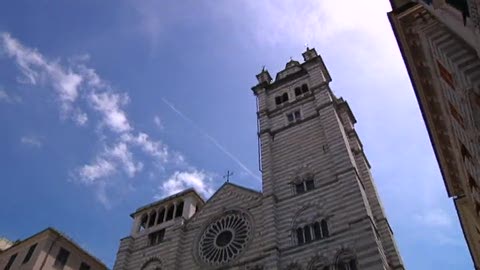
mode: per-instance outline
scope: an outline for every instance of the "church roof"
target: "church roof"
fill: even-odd
[[[211,197],[207,200],[205,204],[206,204],[211,200],[223,189],[228,186],[232,186],[232,187],[240,189],[248,192],[253,193],[258,196],[259,194],[261,197],[262,193],[262,192],[252,189],[229,182],[225,182],[222,186],[219,187]]]
[[[220,193],[221,195],[221,191],[226,189],[230,187],[234,190],[239,190],[244,192],[242,193],[250,193],[252,196],[249,198],[257,198],[262,196],[263,194],[262,192],[242,186],[229,182],[225,182],[223,185],[218,188],[215,192],[205,203],[199,211],[198,211],[188,220],[185,222],[189,223],[195,220],[195,218],[199,213],[200,215],[206,206],[207,208],[210,204],[215,203],[215,199]],[[237,193],[241,193],[243,192],[239,192]]]
[[[234,187],[242,189],[246,191],[254,193],[258,195],[262,195],[262,192],[249,188],[236,184],[235,184],[231,182],[225,182],[221,187],[217,189],[217,191],[211,196],[212,198],[215,194],[216,193],[225,186],[228,185],[230,185]]]
[[[199,193],[193,188],[189,188],[187,189],[182,191],[171,195],[149,204],[143,206],[137,209],[134,213],[133,213],[129,215],[133,218],[135,214],[144,210],[161,204],[179,197],[181,197],[190,193],[191,193],[203,204],[205,204],[205,201]]]

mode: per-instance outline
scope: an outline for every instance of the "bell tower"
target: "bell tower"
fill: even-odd
[[[259,138],[263,193],[263,248],[266,252],[265,269],[404,269],[389,225],[380,202],[370,171],[370,165],[363,151],[363,147],[354,128],[356,120],[347,102],[335,96],[329,86],[331,78],[322,59],[315,50],[307,48],[303,55],[303,63],[291,59],[282,71],[278,72],[273,80],[268,71],[264,69],[257,75],[258,84],[252,88],[257,100],[258,134]]]

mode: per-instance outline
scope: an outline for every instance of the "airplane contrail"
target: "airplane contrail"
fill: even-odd
[[[221,151],[231,159],[247,173],[253,177],[258,180],[261,180],[261,178],[240,161],[237,157],[230,152],[221,144],[213,137],[210,135],[193,121],[193,120],[188,117],[180,111],[170,102],[164,98],[162,98],[162,101],[172,110],[183,119],[193,126],[196,129],[206,138]]]

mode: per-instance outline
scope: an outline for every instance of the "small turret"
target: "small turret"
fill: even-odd
[[[305,62],[310,60],[318,56],[317,52],[316,52],[315,48],[310,49],[309,47],[306,47],[306,51],[303,53],[302,54],[303,57]]]
[[[258,79],[259,84],[264,84],[262,83],[270,84],[272,80],[272,78],[269,73],[268,70],[265,69],[265,67],[263,67],[261,72],[257,75],[256,74],[257,81]]]

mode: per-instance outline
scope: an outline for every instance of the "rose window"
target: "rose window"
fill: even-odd
[[[209,264],[218,265],[229,262],[236,258],[244,249],[250,237],[250,223],[245,215],[237,212],[233,212],[225,215],[210,224],[204,231],[199,243],[199,257],[205,262]]]

